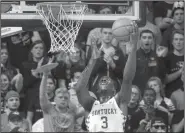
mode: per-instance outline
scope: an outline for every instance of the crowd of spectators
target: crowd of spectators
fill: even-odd
[[[169,1],[151,2],[146,2],[147,9],[146,16],[146,25],[139,28],[139,37],[137,53],[136,73],[133,82],[131,98],[128,107],[128,117],[125,129],[129,132],[155,132],[159,131],[170,132],[184,132],[184,2],[167,2]],[[43,74],[37,73],[33,70],[47,63],[49,59],[47,52],[50,46],[49,42],[41,32],[34,31],[32,32],[25,32],[2,39],[1,50],[1,73],[0,77],[1,83],[1,132],[15,132],[34,131],[34,124],[43,119],[43,112],[39,100],[39,89]],[[68,90],[70,95],[71,106],[75,106],[81,114],[77,120],[78,126],[77,131],[88,131],[84,123],[88,115],[84,108],[79,104],[76,92],[73,88],[76,84],[91,57],[93,44],[101,51],[101,56],[97,61],[91,75],[90,80],[87,86],[92,97],[96,100],[97,86],[100,78],[104,76],[109,76],[115,83],[117,90],[119,92],[123,78],[122,75],[129,52],[129,42],[118,43],[112,34],[111,27],[106,28],[95,28],[90,30],[85,42],[85,47],[81,46],[82,41],[76,41],[74,51],[68,54],[61,52],[53,54],[53,61],[59,64],[56,68],[51,71],[46,83],[46,91],[50,102],[55,105],[55,97],[57,88],[64,88]],[[97,11],[101,14],[109,14],[114,13],[111,6],[103,6]],[[116,11],[124,14],[130,7],[123,7],[119,6]],[[97,13],[92,8],[90,13]],[[150,108],[146,108],[146,105],[150,105]],[[153,18],[150,17],[152,14]]]

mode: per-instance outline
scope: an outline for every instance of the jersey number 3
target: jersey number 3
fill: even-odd
[[[101,119],[103,121],[103,125],[100,127],[104,128],[108,128],[108,120],[106,116],[102,116]]]

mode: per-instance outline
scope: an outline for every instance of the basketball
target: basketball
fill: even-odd
[[[117,20],[113,23],[112,28],[112,32],[115,38],[119,41],[124,41],[128,42],[130,39],[130,34],[134,32],[133,31],[132,20],[131,20],[127,18],[122,18]]]

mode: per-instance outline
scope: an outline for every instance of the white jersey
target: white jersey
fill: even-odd
[[[40,119],[33,124],[32,128],[32,132],[44,132],[44,124],[43,123],[44,119],[42,118]]]
[[[124,132],[126,120],[127,117],[123,115],[122,111],[120,109],[118,106],[116,101],[114,97],[107,102],[102,104],[101,105],[99,101],[95,101],[93,105],[90,113],[86,120],[86,125],[89,132]]]

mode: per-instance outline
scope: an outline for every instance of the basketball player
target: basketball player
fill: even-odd
[[[99,53],[96,46],[94,46],[94,50],[90,61],[87,67],[83,72],[81,77],[78,82],[76,86],[77,95],[80,103],[89,114],[88,118],[86,120],[86,125],[89,132],[124,132],[124,128],[126,120],[127,112],[127,106],[130,99],[132,81],[134,77],[136,69],[136,53],[138,37],[138,29],[137,25],[133,22],[132,24],[134,29],[134,33],[131,34],[131,38],[132,50],[129,55],[123,74],[123,79],[121,89],[116,95],[116,89],[114,85],[114,82],[109,77],[105,76],[100,79],[99,83],[99,87],[97,93],[98,100],[94,100],[89,94],[86,86],[88,83],[93,67],[95,66],[96,60],[98,57]]]

